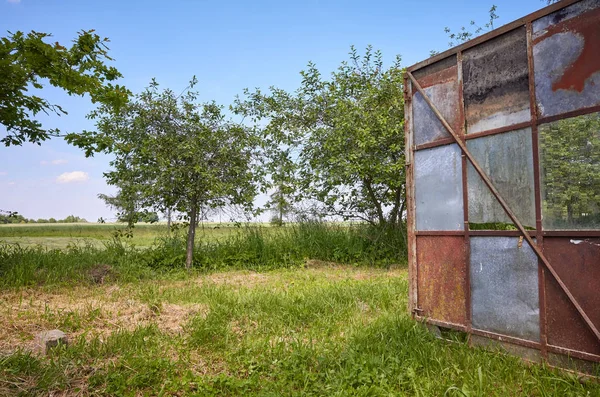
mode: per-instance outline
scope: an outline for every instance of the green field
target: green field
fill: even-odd
[[[120,240],[110,240],[116,225],[33,225],[0,227],[1,239],[15,239],[21,243],[0,245],[0,396],[63,395],[330,396],[600,396],[600,384],[582,381],[575,375],[522,361],[499,352],[470,347],[461,335],[453,335],[454,343],[434,338],[424,326],[412,320],[407,311],[408,285],[404,253],[398,252],[393,235],[375,236],[370,228],[316,224],[274,228],[205,228],[204,236],[210,243],[198,243],[195,269],[187,271],[181,267],[181,239],[160,239],[165,225],[142,225],[135,228],[133,240],[138,244],[147,241],[151,248],[137,248]],[[37,332],[58,328],[67,333],[71,342],[45,356],[35,350],[34,338]],[[62,249],[47,249],[53,245]]]
[[[71,244],[80,244],[88,242],[95,246],[102,247],[102,243],[111,240],[116,232],[127,230],[126,224],[117,223],[99,224],[89,223],[79,223],[75,224],[63,223],[56,223],[52,224],[18,224],[0,225],[0,242],[33,246],[38,245],[54,249],[64,248]],[[168,235],[166,222],[157,224],[137,224],[133,229],[133,237],[128,241],[138,247],[142,248],[151,246],[156,238]],[[239,231],[240,228],[231,223],[205,223],[197,228],[196,241],[213,240],[228,236]],[[243,227],[258,227],[270,230],[269,224],[247,224]]]

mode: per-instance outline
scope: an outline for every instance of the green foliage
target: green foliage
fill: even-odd
[[[187,265],[191,266],[195,226],[202,209],[240,206],[249,210],[258,191],[261,177],[260,168],[256,166],[260,141],[247,127],[226,120],[221,107],[213,102],[197,103],[197,94],[187,90],[179,95],[168,89],[160,91],[157,83],[153,80],[151,85],[118,112],[114,112],[111,107],[102,107],[92,115],[96,120],[97,132],[87,133],[85,139],[73,142],[87,149],[89,155],[92,150],[103,150],[111,152],[115,157],[110,164],[113,169],[105,174],[108,183],[119,187],[121,196],[113,205],[125,207],[128,221],[137,216],[138,208],[148,208],[163,212],[174,210],[185,214],[189,223]],[[196,84],[194,78],[189,86]]]
[[[405,252],[397,249],[404,236],[397,230],[379,228],[367,225],[330,225],[322,223],[293,224],[282,228],[243,228],[218,238],[202,239],[195,244],[194,258],[194,268],[200,271],[231,269],[245,269],[262,270],[303,266],[307,259],[362,265],[390,266],[394,264],[405,264]],[[0,244],[0,286],[23,286],[43,284],[59,284],[77,282],[89,282],[89,271],[99,264],[109,264],[115,271],[114,277],[122,281],[149,277],[164,272],[178,271],[185,264],[187,247],[186,237],[180,229],[169,236],[159,237],[149,248],[137,248],[118,235],[104,242],[101,247],[92,244],[90,240],[71,244],[64,250],[45,248],[41,246],[26,247],[16,244]],[[129,229],[134,235],[144,231],[143,227]]]
[[[102,199],[110,208],[117,211],[117,221],[125,223],[130,227],[139,222],[154,223],[159,222],[159,215],[154,211],[150,211],[139,208],[140,197],[139,192],[135,192],[128,189],[120,189],[116,195],[112,196],[104,194],[99,194],[98,198]],[[98,223],[105,223],[104,219],[100,218]]]
[[[496,14],[497,6],[493,5],[492,6],[489,11],[489,21],[482,27],[476,24],[476,22],[472,20],[470,23],[472,30],[463,26],[458,32],[453,32],[447,27],[443,30],[448,34],[450,41],[448,44],[449,47],[453,47],[457,45],[470,40],[475,37],[479,36],[484,30],[494,30],[494,21],[500,17]]]
[[[314,63],[309,63],[307,70],[301,72],[302,82],[297,91],[289,92],[273,87],[266,93],[259,90],[252,92],[246,90],[244,99],[237,99],[234,110],[258,123],[271,147],[270,155],[273,186],[286,186],[285,196],[289,195],[293,202],[309,201],[321,216],[334,216],[346,219],[359,219],[376,224],[401,224],[405,207],[403,81],[399,58],[386,70],[380,52],[368,47],[362,56],[352,47],[349,61],[344,61],[329,79],[324,79]]]
[[[133,278],[148,276],[153,271],[137,259],[137,252],[119,243],[115,244],[108,242],[106,249],[100,249],[90,244],[73,244],[62,250],[54,249],[46,249],[40,246],[32,247],[23,247],[17,244],[10,244],[0,243],[0,285],[5,287],[12,286],[17,287],[47,284],[51,285],[78,282],[90,282],[89,271],[99,264],[109,264],[115,267],[119,279],[127,280]]]
[[[141,222],[150,223],[156,223],[159,221],[159,217],[157,213],[155,212],[146,211],[139,214],[139,219]]]
[[[396,229],[378,227],[367,225],[332,225],[316,222],[289,225],[275,231],[259,228],[247,228],[227,237],[211,241],[202,241],[196,244],[194,263],[197,268],[215,270],[230,268],[259,270],[300,266],[308,259],[353,264],[387,266],[406,263],[405,252],[398,248],[403,240],[403,234]],[[145,262],[156,268],[179,268],[184,261],[186,242],[184,237],[176,235],[160,239],[155,246],[145,252]]]
[[[27,34],[18,31],[0,39],[0,123],[6,127],[7,135],[0,140],[6,146],[22,144],[26,141],[39,144],[50,137],[59,135],[59,129],[46,129],[35,117],[39,113],[62,115],[68,114],[60,105],[54,104],[30,91],[32,88],[38,90],[43,88],[44,81],[55,87],[63,89],[67,94],[81,96],[88,94],[93,103],[98,103],[117,108],[127,101],[128,92],[124,87],[111,83],[123,76],[114,68],[105,64],[113,59],[108,56],[107,38],[101,38],[92,30],[80,32],[70,48],[64,47],[57,42],[53,43],[46,42],[52,35],[33,31]]]
[[[540,126],[540,165],[542,170],[543,188],[543,209],[545,220],[554,228],[592,228],[600,225],[600,113],[595,113],[561,120]]]
[[[489,19],[487,23],[480,27],[474,20],[470,20],[469,27],[463,26],[457,31],[452,31],[449,27],[445,27],[444,31],[448,36],[449,39],[448,46],[453,47],[468,41],[480,35],[486,31],[493,30],[495,21],[500,17],[496,14],[497,6],[493,4],[489,11]],[[430,50],[430,56],[434,56],[440,53],[438,50]],[[550,1],[554,0],[547,0]]]
[[[104,201],[107,206],[111,209],[117,211],[117,218],[119,222],[124,222],[131,226],[138,222],[140,214],[139,211],[139,198],[136,192],[132,192],[128,189],[119,189],[116,195],[112,196],[104,194],[98,194],[98,198]]]
[[[85,223],[88,221],[85,219],[77,216],[71,215],[62,220],[57,220],[53,218],[47,219],[40,218],[36,220],[34,219],[28,219],[21,215],[17,213],[13,213],[8,215],[0,215],[0,224],[11,224],[34,223]]]

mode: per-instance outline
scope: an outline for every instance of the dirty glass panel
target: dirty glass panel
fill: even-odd
[[[417,240],[418,288],[418,307],[422,309],[421,315],[436,320],[462,325],[466,325],[466,298],[465,289],[467,269],[464,236],[417,236]]]
[[[600,229],[600,112],[566,119],[539,126],[539,143],[540,157],[543,228],[548,229]]]
[[[544,253],[562,280],[580,304],[587,315],[596,326],[600,328],[600,262],[600,238],[544,237]],[[600,355],[600,344],[553,277],[548,275],[545,279],[547,312],[546,313],[548,343],[553,345],[594,354]]]
[[[433,112],[431,108],[420,93],[416,92],[413,99],[414,136],[416,145],[432,142],[451,136]],[[440,111],[447,122],[456,127],[458,116],[458,94],[457,81],[456,78],[447,82],[431,86],[423,89],[426,94]]]
[[[467,133],[473,133],[512,125],[530,120],[528,69],[526,34],[525,28],[522,27],[497,37],[470,49],[465,51],[463,55],[463,84],[467,129]]]
[[[458,72],[456,56],[452,56],[413,72],[416,78],[426,94],[439,110],[448,123],[456,130],[460,132],[458,82]],[[450,137],[448,132],[433,112],[420,93],[415,92],[413,99],[413,112],[415,144],[419,145]]]
[[[530,128],[473,139],[467,141],[467,147],[489,177],[511,209],[524,226],[535,229],[535,207],[532,138]],[[467,169],[469,209],[469,220],[471,229],[507,229],[500,226],[512,225],[511,221],[472,165],[468,163]]]
[[[540,116],[551,116],[600,104],[600,0],[584,0],[533,22],[533,49],[536,98]]]
[[[472,323],[474,328],[534,341],[539,341],[538,264],[536,255],[526,241],[520,242],[519,237],[470,237],[470,244],[471,253],[470,260]]]
[[[464,224],[462,190],[462,166],[460,149],[456,144],[452,144],[419,151],[415,152],[415,189],[416,223],[417,230],[464,230]]]

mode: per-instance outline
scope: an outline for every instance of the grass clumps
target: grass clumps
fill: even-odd
[[[244,270],[207,273],[182,279],[160,279],[122,285],[98,285],[88,288],[88,295],[82,295],[83,287],[64,286],[52,292],[57,302],[70,300],[59,296],[80,296],[79,300],[92,301],[102,317],[119,301],[147,305],[152,303],[162,307],[160,313],[130,328],[114,325],[101,334],[94,334],[95,320],[81,314],[80,331],[70,346],[55,351],[47,358],[31,355],[23,349],[0,355],[0,394],[15,395],[79,394],[88,395],[316,396],[378,396],[401,395],[439,396],[503,396],[598,395],[600,388],[596,383],[583,384],[574,376],[537,365],[527,365],[517,358],[469,347],[465,342],[449,343],[436,339],[422,326],[411,319],[406,310],[408,284],[405,270],[348,266],[323,266],[304,269],[278,269],[260,273]],[[162,317],[172,307],[189,307],[193,304],[202,309],[188,314],[178,329],[162,327]],[[2,293],[1,298],[16,306],[25,290]],[[8,330],[15,335],[20,319],[18,315]],[[31,317],[44,315],[40,309],[29,311]],[[61,321],[59,316],[46,325],[51,326]]]
[[[376,228],[363,224],[351,225],[311,222],[276,228],[264,227],[231,228],[227,233],[220,231],[217,237],[210,228],[207,236],[203,237],[203,232],[199,229],[194,258],[194,271],[201,272],[229,269],[263,271],[271,269],[302,267],[309,259],[359,265],[386,266],[406,263],[402,230]],[[0,287],[18,287],[38,285],[55,285],[73,283],[96,283],[108,280],[128,282],[159,277],[184,277],[185,247],[185,237],[181,230],[170,235],[158,233],[150,247],[140,247],[135,244],[137,227],[133,230],[134,238],[128,238],[119,230],[111,240],[102,240],[102,246],[98,248],[98,241],[89,240],[77,240],[61,249],[49,249],[41,245],[29,246],[16,243],[0,243]],[[35,226],[36,233],[43,233],[43,227]]]

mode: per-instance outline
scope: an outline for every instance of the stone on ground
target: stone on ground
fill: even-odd
[[[68,339],[66,334],[58,329],[53,329],[55,330],[46,331],[38,333],[35,338],[36,342],[36,346],[39,351],[44,354],[47,354],[51,349],[60,345],[68,345]]]

